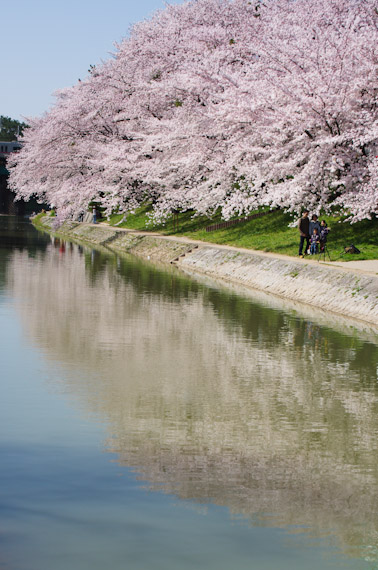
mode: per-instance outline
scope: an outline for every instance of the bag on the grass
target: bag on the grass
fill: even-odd
[[[359,249],[352,244],[351,245],[344,247],[344,253],[357,254],[361,253]]]

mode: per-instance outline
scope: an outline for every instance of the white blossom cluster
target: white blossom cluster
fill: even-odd
[[[375,216],[378,210],[377,170],[378,162],[378,13],[375,0],[254,0],[194,0],[177,6],[171,6],[133,27],[128,37],[118,46],[112,59],[90,69],[89,77],[74,86],[58,92],[55,106],[42,117],[29,120],[22,150],[10,159],[10,184],[20,198],[28,199],[33,195],[55,207],[60,220],[79,215],[93,199],[109,212],[129,212],[145,201],[153,202],[155,219],[163,220],[174,210],[188,210],[208,215],[219,209],[224,218],[245,214],[260,206],[280,207],[298,213],[304,206],[314,211],[337,209],[356,221]]]

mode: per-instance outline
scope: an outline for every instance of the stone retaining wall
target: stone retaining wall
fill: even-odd
[[[144,258],[167,263],[184,254],[194,246],[174,240],[167,240],[158,236],[151,236],[102,225],[97,225],[74,222],[66,222],[56,230],[54,228],[54,218],[45,217],[39,222],[37,226],[50,232],[51,231],[60,235],[84,241],[88,243],[107,247],[113,250],[131,253]]]
[[[277,257],[223,250],[210,246],[195,250],[180,260],[180,265],[213,277],[222,279],[277,295],[291,300],[298,301],[330,311],[369,322],[378,326],[378,276],[370,275],[338,268],[321,265],[316,262],[305,262],[301,260],[286,261]]]
[[[184,269],[239,284],[336,313],[364,321],[378,326],[378,276],[304,260],[292,259],[253,252],[246,252],[193,242],[163,236],[151,235],[98,225],[83,224],[74,222],[67,222],[60,227],[57,233],[98,245],[105,246],[112,250],[127,252],[144,258],[167,263],[172,262]],[[40,222],[41,227],[49,231],[53,231],[54,218],[45,217]]]

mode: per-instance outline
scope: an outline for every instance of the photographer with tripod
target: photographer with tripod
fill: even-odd
[[[320,253],[324,252],[326,246],[327,240],[327,236],[330,230],[327,225],[325,221],[326,220],[322,220],[320,226],[320,232],[319,236],[320,246]]]
[[[327,225],[325,220],[322,220],[320,225],[319,244],[319,257],[318,261],[320,260],[320,256],[323,254],[325,260],[326,253],[327,254],[329,259],[330,261],[330,256],[328,252],[327,245],[327,237],[330,230],[330,229]]]

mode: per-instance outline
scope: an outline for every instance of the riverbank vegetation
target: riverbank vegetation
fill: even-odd
[[[234,0],[195,0],[168,6],[150,18],[134,26],[129,35],[117,46],[113,59],[90,68],[88,77],[58,93],[55,106],[40,118],[31,119],[25,133],[22,150],[10,158],[10,185],[20,198],[28,199],[34,195],[57,210],[58,221],[75,218],[94,200],[110,215],[115,211],[129,212],[146,203],[153,203],[153,215],[156,225],[170,218],[172,210],[192,211],[209,218],[217,211],[224,220],[247,215],[260,207],[279,208],[298,215],[303,207],[319,212],[338,213],[356,222],[376,217],[378,210],[378,80],[376,70],[378,31],[378,14],[375,0],[277,0],[273,2]]]
[[[296,218],[291,214],[276,210],[256,219],[249,221],[241,221],[233,226],[209,232],[205,231],[207,227],[222,222],[221,214],[216,215],[211,218],[204,216],[194,216],[192,212],[184,212],[173,215],[164,222],[156,222],[151,217],[152,206],[143,205],[125,219],[123,214],[114,214],[108,217],[102,217],[99,210],[99,222],[120,228],[172,236],[185,237],[213,243],[288,255],[297,257],[299,240],[297,227],[293,226]],[[344,261],[378,259],[378,220],[364,220],[351,225],[340,216],[323,215],[320,219],[324,219],[331,230],[328,241],[328,250],[333,261],[337,260]],[[41,229],[45,229],[42,221],[45,216],[51,216],[50,212],[46,214],[41,213],[33,218],[33,224]],[[360,254],[344,254],[344,247],[353,244],[360,250]]]
[[[129,214],[124,222],[121,214],[110,216],[108,223],[114,226],[143,231],[158,232],[168,235],[184,236],[209,242],[296,256],[298,252],[299,234],[296,226],[292,227],[296,219],[292,214],[279,211],[269,212],[264,216],[248,221],[243,221],[230,227],[207,232],[205,228],[222,221],[220,213],[210,219],[205,216],[193,216],[193,212],[186,212],[173,215],[163,223],[154,221],[150,215],[152,210],[151,206],[143,206],[133,214]],[[325,220],[331,229],[328,240],[328,247],[332,260],[338,259],[347,261],[354,260],[378,259],[378,220],[365,220],[352,224],[346,223],[340,215],[325,215],[320,218]],[[344,254],[344,247],[353,244],[362,252],[359,254]]]

